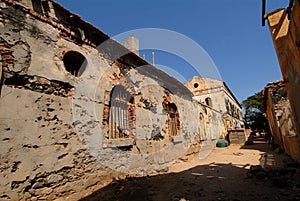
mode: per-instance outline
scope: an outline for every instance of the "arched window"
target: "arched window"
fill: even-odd
[[[110,103],[109,124],[109,139],[113,139],[124,138],[128,137],[131,133],[131,123],[133,112],[132,108],[130,106],[134,101],[134,100],[130,93],[121,85],[116,85],[112,91],[111,96]]]
[[[172,136],[176,136],[179,135],[180,127],[180,123],[179,114],[177,108],[177,106],[173,103],[169,103],[167,104],[163,104],[163,106],[167,113],[167,114],[168,132],[171,140],[172,138]]]
[[[73,75],[77,77],[81,76],[85,69],[87,64],[86,58],[80,53],[75,51],[70,51],[66,53],[65,54],[63,58],[63,62],[65,66],[65,69]]]
[[[206,105],[212,107],[212,102],[211,98],[207,97],[205,100]]]

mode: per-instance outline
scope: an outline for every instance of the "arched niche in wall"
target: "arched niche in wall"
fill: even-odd
[[[180,120],[178,110],[176,104],[172,103],[163,103],[163,107],[165,110],[167,114],[167,115],[168,133],[170,137],[170,140],[172,140],[172,137],[180,134]]]
[[[200,112],[199,115],[199,121],[202,122],[204,121],[204,116],[202,112]]]
[[[206,99],[205,97],[205,101],[206,105],[212,107],[212,102],[211,98],[207,97]]]
[[[134,104],[134,99],[132,95],[126,90],[124,86],[120,85],[116,85],[113,89],[111,93],[110,103],[109,110],[109,139],[116,139],[129,137],[132,134],[133,122],[135,118],[134,115],[134,107],[131,106]]]
[[[199,114],[199,128],[200,126],[199,131],[200,140],[206,140],[207,138],[206,134],[207,134],[205,122],[205,118],[203,113],[201,111]]]
[[[87,65],[87,61],[85,57],[80,53],[75,51],[67,51],[63,57],[63,62],[66,70],[69,72],[73,75],[77,77],[81,76],[84,71],[85,70]]]

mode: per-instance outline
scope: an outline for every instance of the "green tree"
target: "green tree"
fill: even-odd
[[[242,102],[242,105],[244,109],[244,119],[246,126],[246,127],[250,127],[253,131],[266,131],[268,128],[268,126],[265,112],[262,103],[261,98],[261,94],[262,93],[258,92],[248,98]]]

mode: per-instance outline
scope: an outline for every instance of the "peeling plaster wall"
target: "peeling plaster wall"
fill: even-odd
[[[1,198],[9,198],[13,200],[24,200],[34,196],[40,199],[53,199],[57,196],[65,196],[109,179],[114,172],[104,167],[95,161],[90,155],[79,140],[73,125],[72,118],[71,97],[66,98],[4,86],[0,104],[1,134],[0,150],[1,192]],[[15,103],[13,107],[11,103]]]
[[[47,7],[40,7],[39,1],[0,1],[0,41],[1,59],[0,128],[1,132],[0,147],[0,198],[16,200],[42,199],[51,200],[78,192],[83,192],[88,188],[124,174],[144,174],[163,171],[175,160],[185,155],[198,154],[200,158],[206,157],[214,147],[220,135],[224,133],[223,115],[211,108],[205,107],[192,99],[192,93],[178,81],[152,66],[111,39],[102,43],[108,36],[91,25],[83,22],[79,16],[74,15],[51,1],[42,1]],[[120,84],[133,98],[129,101],[130,133],[123,138],[117,139],[109,138],[109,121],[113,89]],[[76,77],[66,70],[64,63],[64,55],[70,51],[78,52],[86,58],[86,65],[82,74]],[[171,119],[167,106],[169,104],[176,107],[176,125],[171,125],[178,130],[173,137],[170,130]],[[101,43],[101,48],[95,48]]]
[[[0,177],[1,183],[0,198],[15,200],[26,200],[33,198],[52,200],[57,197],[64,196],[81,191],[95,184],[99,184],[120,174],[100,164],[90,154],[80,139],[74,127],[72,104],[76,84],[81,81],[68,73],[63,66],[62,56],[66,50],[76,50],[85,55],[97,50],[87,46],[80,47],[72,42],[62,39],[59,35],[59,30],[48,24],[40,21],[2,2],[0,19],[1,23],[0,41],[1,55],[1,72],[0,125],[1,134],[0,145]]]
[[[269,83],[264,89],[262,93],[263,102],[265,107],[268,122],[271,133],[274,138],[274,143],[279,145],[279,147],[283,150],[295,160],[299,162],[300,160],[300,151],[298,146],[300,142],[299,137],[296,132],[295,121],[292,114],[289,100],[287,96],[287,91],[285,87],[285,83],[282,81],[276,81],[278,82]]]
[[[283,77],[285,82],[288,95],[291,105],[292,115],[296,122],[295,126],[298,135],[300,132],[300,108],[299,104],[300,98],[299,92],[300,88],[300,38],[300,1],[295,1],[294,5],[291,10],[291,16],[290,21],[286,15],[286,9],[280,9],[270,13],[267,15],[269,27],[278,59]]]
[[[244,131],[243,126],[244,124],[242,118],[242,111],[241,107],[227,87],[222,81],[206,78],[197,77],[193,77],[192,79],[188,81],[185,85],[194,95],[194,99],[207,106],[212,110],[223,115],[222,120],[223,118],[226,129],[226,133],[231,131],[234,132],[238,130]],[[207,98],[211,99],[211,106],[206,103]]]
[[[286,15],[286,9],[280,9],[272,12],[268,14],[267,18],[269,27],[278,59],[283,77],[284,82],[290,104],[290,110],[287,110],[286,113],[291,115],[285,120],[293,119],[295,123],[294,122],[295,135],[289,137],[285,135],[285,128],[280,134],[282,140],[278,142],[290,155],[294,159],[300,162],[299,138],[300,128],[300,104],[299,106],[300,98],[299,89],[300,83],[300,28],[300,2],[295,0],[293,7],[291,8],[290,21]],[[272,108],[271,102],[268,107]],[[275,117],[272,118],[271,121],[274,121]],[[282,126],[281,124],[278,126]],[[283,141],[283,143],[279,142]]]

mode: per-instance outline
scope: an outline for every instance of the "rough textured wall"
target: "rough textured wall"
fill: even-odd
[[[33,198],[46,199],[50,200],[56,197],[65,196],[82,190],[113,177],[116,173],[96,161],[89,153],[76,132],[74,125],[72,107],[72,96],[76,93],[75,86],[77,80],[64,69],[62,58],[63,53],[70,49],[77,50],[85,54],[93,50],[88,47],[78,47],[74,43],[63,40],[59,37],[59,30],[48,24],[42,22],[31,16],[19,11],[7,4],[1,2],[1,22],[0,43],[2,63],[2,73],[0,111],[0,127],[1,131],[0,152],[0,176],[1,184],[0,197],[15,200],[23,200]]]
[[[281,106],[282,111],[280,111],[281,117],[279,115],[279,125],[282,135],[283,143],[285,152],[298,162],[300,162],[300,150],[299,146],[300,142],[299,136],[296,135],[295,126],[295,125],[291,111],[290,104],[288,100],[286,103],[282,103]]]
[[[200,158],[207,156],[213,148],[220,135],[224,133],[224,121],[221,113],[192,100],[192,93],[178,81],[152,66],[116,42],[111,40],[102,32],[60,6],[50,1],[18,1],[0,1],[0,42],[1,56],[0,127],[1,133],[0,148],[0,198],[9,198],[13,200],[40,199],[52,200],[56,197],[62,197],[81,191],[119,175],[128,174],[144,174],[163,171],[176,159],[185,155],[198,153]]]
[[[230,131],[234,131],[237,129],[243,130],[242,127],[244,124],[242,118],[241,106],[239,104],[224,82],[217,80],[206,78],[201,78],[195,76],[185,84],[188,89],[193,92],[194,96],[193,98],[198,101],[216,111],[222,114],[225,121],[226,128],[228,132]]]
[[[299,91],[300,81],[300,48],[300,28],[300,5],[299,1],[295,1],[295,5],[292,7],[291,18],[289,21],[287,17],[285,9],[278,10],[268,14],[268,20],[269,26],[273,40],[280,66],[284,81],[286,82],[286,86],[289,98],[291,105],[292,113],[296,122],[296,130],[298,135],[300,132],[300,109],[299,105],[300,97]]]
[[[300,161],[299,139],[300,127],[300,108],[299,104],[300,98],[299,90],[300,82],[300,78],[299,74],[300,70],[300,28],[300,5],[299,1],[295,1],[295,3],[292,8],[291,17],[289,21],[287,17],[285,9],[278,10],[268,14],[268,20],[269,26],[273,40],[274,45],[277,55],[283,77],[287,91],[290,103],[291,111],[291,119],[294,119],[295,136],[291,137],[283,137],[284,144],[286,150],[295,160]]]
[[[267,94],[263,95],[267,98],[266,103],[266,113],[270,130],[276,144],[277,143],[280,147],[282,149],[284,149],[282,134],[279,125],[278,118],[276,115],[277,110],[276,112],[277,107],[276,106],[277,102],[273,102],[272,94],[272,90],[267,90],[266,92]]]
[[[177,158],[194,152],[188,150],[189,146],[199,143],[197,136],[206,136],[206,139],[211,139],[205,149],[207,155],[212,150],[222,128],[220,116],[199,106],[191,98],[191,92],[176,80],[151,66],[139,66],[146,63],[131,55],[123,57],[122,47],[112,41],[108,41],[100,49],[95,49],[94,45],[100,42],[98,38],[88,34],[80,42],[79,34],[73,31],[72,25],[70,31],[63,20],[64,13],[68,19],[67,12],[55,4],[49,4],[51,9],[44,16],[38,5],[31,5],[29,1],[24,1],[28,7],[10,1],[0,2],[1,26],[0,38],[1,58],[1,85],[0,114],[1,123],[0,160],[1,182],[0,197],[15,200],[25,200],[30,198],[50,200],[84,190],[121,174],[120,172],[144,174],[150,172],[158,172],[164,169]],[[113,105],[114,90],[118,85],[130,97],[126,105],[127,109],[129,133],[109,129],[114,115],[112,108],[117,107],[120,112],[120,105]],[[81,56],[87,61],[77,69],[73,60],[79,61]],[[123,138],[111,139],[114,133],[122,134]],[[78,24],[83,29],[92,29],[87,25],[83,25],[80,20]],[[105,38],[97,29],[95,33]],[[199,124],[200,113],[203,115]]]
[[[285,87],[285,83],[281,80],[281,81],[272,82],[267,85],[262,92],[262,96],[263,102],[266,112],[268,122],[271,133],[274,138],[274,143],[279,145],[279,147],[283,150],[295,160],[299,162],[300,158],[299,145],[300,141],[295,129],[295,121],[292,114],[289,100],[287,96],[287,91]]]
[[[79,139],[74,128],[72,118],[71,97],[64,98],[59,96],[49,95],[28,90],[19,89],[4,85],[2,93],[0,106],[1,122],[1,140],[0,144],[1,148],[0,158],[1,164],[1,197],[16,200],[21,200],[32,197],[37,197],[41,199],[52,199],[56,197],[65,196],[82,190],[111,178],[114,172],[100,164],[93,158],[90,155]]]

